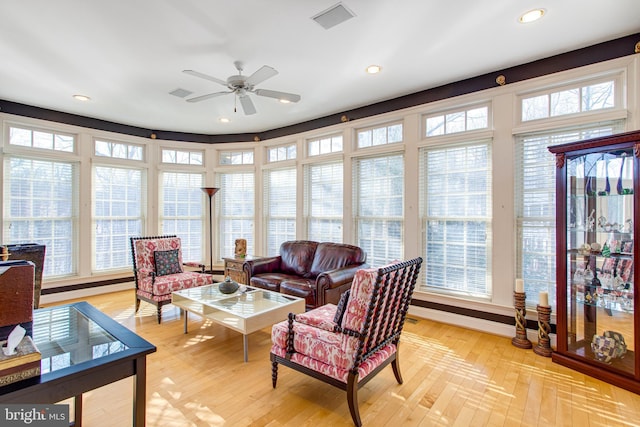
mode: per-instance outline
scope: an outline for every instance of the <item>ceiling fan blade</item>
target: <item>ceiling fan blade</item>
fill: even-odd
[[[245,96],[239,96],[241,104],[243,108],[245,115],[252,115],[256,113],[256,110],[254,105],[251,99],[248,95],[243,95]]]
[[[183,70],[183,73],[187,74],[204,79],[220,84],[224,86],[227,86],[227,82],[208,75],[192,70]]]
[[[273,68],[265,65],[247,78],[246,83],[251,86],[254,86],[278,74],[278,72]]]
[[[258,89],[254,92],[260,96],[270,97],[273,98],[290,102],[297,102],[301,99],[300,95],[283,92],[264,89]]]
[[[217,92],[191,98],[186,100],[188,102],[193,103],[202,101],[216,97],[232,93],[232,92],[228,91],[224,91],[222,92]]]

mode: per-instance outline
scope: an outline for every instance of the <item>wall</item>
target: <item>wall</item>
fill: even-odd
[[[404,256],[408,258],[420,255],[420,224],[416,202],[418,198],[418,149],[425,144],[422,134],[422,114],[482,102],[490,102],[493,119],[492,128],[479,136],[491,138],[493,146],[493,238],[492,271],[493,295],[490,300],[463,299],[445,295],[417,292],[414,299],[430,303],[412,307],[411,314],[475,329],[482,329],[508,336],[513,334],[513,327],[504,320],[513,317],[512,294],[516,268],[515,251],[516,242],[514,200],[514,134],[546,129],[551,126],[567,126],[581,123],[586,118],[560,118],[540,124],[520,125],[516,117],[518,95],[534,90],[579,80],[590,76],[623,73],[625,109],[598,115],[599,119],[626,118],[626,130],[640,129],[640,55],[631,55],[616,59],[479,91],[472,93],[291,135],[281,136],[266,141],[232,143],[238,148],[256,148],[256,171],[259,172],[264,160],[264,147],[293,142],[297,142],[300,154],[306,138],[342,131],[344,141],[345,199],[344,218],[345,236],[353,236],[351,202],[351,160],[356,154],[353,148],[356,129],[395,120],[402,120],[404,125],[403,149],[406,161],[405,194],[405,239]],[[78,157],[86,174],[92,164],[87,150],[96,136],[145,144],[150,152],[148,168],[151,178],[159,170],[153,159],[159,159],[159,147],[164,146],[186,147],[191,144],[202,148],[203,144],[153,140],[23,117],[0,112],[0,120],[3,126],[2,144],[6,144],[7,126],[12,123],[20,123],[78,133],[82,146]],[[98,280],[110,280],[131,277],[129,270],[95,278],[87,264],[86,251],[81,251],[80,270],[78,277],[46,282],[42,288],[66,287]],[[43,303],[101,292],[133,287],[130,282],[91,289],[71,290],[62,294],[45,295],[42,299]],[[153,179],[149,179],[149,211],[148,232],[156,231],[157,187]],[[207,165],[215,164],[217,149],[230,149],[230,144],[204,144]],[[91,199],[90,189],[84,186],[81,190],[82,205],[87,210]],[[90,215],[83,215],[80,228],[90,233]],[[206,183],[213,184],[215,170],[210,167],[206,169]],[[256,219],[262,217],[260,197],[257,197]],[[256,238],[259,242],[262,232],[260,221],[256,221]],[[261,174],[257,173],[256,190],[262,189]],[[467,312],[460,314],[445,307],[455,307]],[[296,162],[300,171],[306,159],[299,159]],[[534,318],[535,314],[530,312],[528,318]]]

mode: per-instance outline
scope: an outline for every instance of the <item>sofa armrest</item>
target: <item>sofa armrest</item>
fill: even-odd
[[[356,271],[363,268],[367,268],[367,264],[359,264],[357,265],[350,265],[340,268],[319,274],[316,280],[318,290],[322,290],[335,288],[350,282],[352,281],[355,275]]]
[[[243,270],[247,275],[248,280],[253,276],[259,274],[274,272],[279,270],[281,262],[281,256],[276,256],[274,257],[270,257],[260,258],[252,260],[246,260],[243,264]]]
[[[351,265],[321,273],[316,279],[316,298],[318,306],[328,303],[338,304],[337,303],[341,294],[351,287],[351,284],[357,270],[364,268],[368,268],[368,264],[364,263],[363,264]],[[327,294],[331,295],[327,298]]]

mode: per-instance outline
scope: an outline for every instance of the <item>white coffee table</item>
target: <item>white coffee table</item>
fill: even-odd
[[[265,328],[287,318],[288,313],[303,313],[305,309],[305,303],[304,299],[247,286],[241,286],[240,290],[232,294],[224,294],[219,291],[218,283],[177,291],[172,294],[172,304],[186,311],[184,318],[184,333],[187,333],[187,326],[188,312],[196,313],[219,324],[243,334],[244,352],[244,362],[248,361],[248,334]]]

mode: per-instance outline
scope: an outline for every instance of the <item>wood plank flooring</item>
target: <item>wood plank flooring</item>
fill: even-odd
[[[640,426],[640,396],[553,363],[549,359],[512,346],[509,338],[465,329],[414,317],[404,326],[399,357],[404,384],[398,385],[389,366],[359,392],[360,413],[364,426],[577,426],[581,427],[612,426]],[[249,363],[243,363],[243,343],[241,335],[193,315],[189,315],[189,333],[185,335],[178,309],[170,305],[165,307],[161,326],[156,323],[155,307],[142,302],[139,313],[134,313],[134,295],[132,290],[86,298],[88,302],[157,346],[158,350],[147,360],[147,425],[152,427],[221,426],[352,426],[345,393],[338,389],[281,366],[276,390],[271,386],[270,343],[270,328],[249,335]],[[84,425],[102,427],[131,425],[133,381],[126,379],[86,394],[84,398]]]

